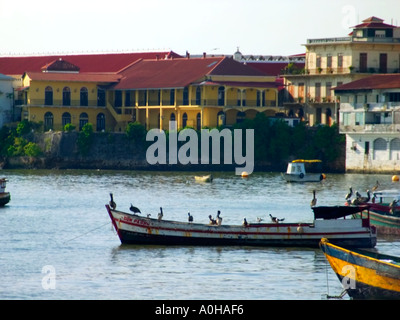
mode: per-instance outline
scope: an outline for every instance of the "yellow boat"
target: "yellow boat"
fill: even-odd
[[[356,249],[349,250],[332,244],[324,237],[320,243],[320,247],[324,253],[326,258],[341,282],[343,287],[351,298],[356,299],[400,299],[400,258],[393,256],[381,254],[375,251]]]

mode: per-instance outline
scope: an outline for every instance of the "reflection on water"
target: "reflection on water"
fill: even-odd
[[[292,184],[284,182],[278,173],[253,173],[249,178],[242,178],[231,173],[213,173],[213,183],[197,183],[194,179],[196,173],[178,172],[47,170],[3,170],[1,174],[9,179],[7,188],[13,197],[8,206],[0,210],[1,226],[0,271],[2,275],[0,286],[0,298],[5,299],[318,299],[324,294],[337,295],[343,290],[319,249],[290,248],[143,246],[122,246],[113,230],[104,206],[109,200],[109,192],[113,193],[118,209],[128,210],[131,203],[140,208],[142,213],[156,215],[161,205],[166,219],[185,221],[189,210],[197,222],[208,223],[208,215],[221,210],[224,223],[239,224],[245,216],[248,221],[256,221],[257,216],[269,221],[269,213],[288,222],[312,221],[310,205],[312,190],[316,190],[318,205],[342,204],[350,186],[363,194],[379,180],[382,189],[397,187],[389,175],[330,174],[322,183]],[[56,274],[56,290],[45,290],[42,286],[42,268],[47,265],[54,266]],[[400,243],[398,239],[379,239],[377,250],[398,255]]]

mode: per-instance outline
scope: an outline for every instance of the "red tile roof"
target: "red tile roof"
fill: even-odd
[[[139,61],[120,73],[123,77],[119,83],[113,89],[145,89],[168,88],[182,88],[190,84],[206,80],[206,76],[219,75],[250,76],[265,76],[264,74],[247,66],[235,61],[231,58],[223,57],[211,57],[209,58],[188,58],[161,60],[143,60]]]
[[[354,26],[353,28],[359,29],[362,28],[396,28],[396,26],[390,25],[383,23],[384,20],[373,16],[371,17],[366,19],[362,21],[364,23]]]
[[[28,71],[41,71],[43,67],[61,58],[80,68],[80,72],[118,72],[124,68],[125,68],[139,59],[154,59],[158,57],[162,59],[166,57],[182,57],[172,51],[166,52],[119,53],[105,54],[93,54],[71,55],[32,56],[26,57],[0,57],[0,73],[8,75],[22,75]]]
[[[40,81],[55,81],[78,82],[86,82],[107,83],[114,82],[112,83],[118,82],[121,77],[120,75],[112,73],[73,73],[51,72],[27,72],[26,74],[31,80]]]
[[[382,74],[378,75],[375,75],[354,81],[334,88],[335,92],[352,91],[362,90],[383,89],[400,89],[400,74]]]

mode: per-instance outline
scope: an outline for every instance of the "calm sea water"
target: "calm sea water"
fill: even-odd
[[[127,211],[131,203],[141,209],[142,213],[156,215],[162,205],[165,219],[186,221],[189,210],[196,221],[207,223],[209,214],[215,215],[218,209],[222,211],[223,223],[240,224],[245,216],[248,221],[256,221],[257,217],[267,218],[268,213],[291,222],[312,222],[312,212],[309,205],[312,197],[312,190],[316,188],[319,205],[341,204],[350,186],[364,194],[379,179],[382,188],[400,187],[387,175],[329,174],[324,182],[315,184],[289,184],[284,182],[278,173],[254,173],[248,178],[242,178],[231,173],[214,173],[215,180],[211,183],[196,183],[192,172],[177,172],[45,170],[2,170],[0,174],[10,179],[7,188],[13,198],[5,208],[0,208],[0,275],[0,299],[173,299],[188,300],[207,299],[248,300],[269,299],[273,300],[294,299],[321,300],[326,294],[337,295],[342,291],[341,285],[319,249],[290,248],[129,246],[121,245],[114,231],[104,206],[109,200],[109,193],[113,192],[117,207]],[[400,241],[396,239],[380,239],[377,246],[378,251],[399,255]]]

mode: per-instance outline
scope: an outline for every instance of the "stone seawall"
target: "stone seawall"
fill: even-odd
[[[235,164],[231,165],[216,165],[212,164],[208,165],[201,164],[195,165],[150,165],[146,160],[146,146],[141,143],[136,143],[127,139],[126,133],[94,133],[92,142],[88,153],[84,157],[79,151],[77,144],[78,136],[77,132],[48,132],[44,133],[30,134],[29,140],[37,143],[44,152],[43,156],[39,157],[15,157],[4,159],[3,168],[14,169],[20,168],[37,169],[87,169],[132,170],[171,170],[194,171],[235,171],[235,167],[240,167]],[[254,171],[275,171],[280,172],[286,170],[286,162],[275,165],[267,161],[262,163],[259,162],[255,163]],[[341,156],[334,163],[328,164],[324,164],[323,172],[344,172],[345,155],[343,151]]]

